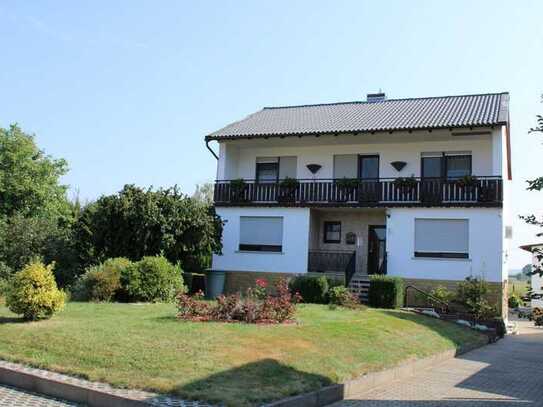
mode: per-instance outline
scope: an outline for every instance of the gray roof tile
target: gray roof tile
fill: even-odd
[[[483,127],[504,124],[508,121],[508,111],[509,93],[504,93],[401,99],[393,99],[377,102],[352,102],[325,104],[278,107],[267,107],[206,136],[206,140],[216,140],[237,138],[279,136],[332,133],[370,132],[385,131],[467,127]]]

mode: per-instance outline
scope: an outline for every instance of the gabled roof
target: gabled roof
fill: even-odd
[[[508,120],[509,93],[499,93],[401,99],[391,99],[382,101],[364,102],[359,101],[340,103],[277,107],[267,107],[206,136],[206,140],[217,140],[243,138],[305,135],[316,134],[358,133],[386,131],[471,127],[488,127],[505,124]]]

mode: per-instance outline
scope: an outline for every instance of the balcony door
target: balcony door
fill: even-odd
[[[379,177],[379,155],[360,155],[359,160],[358,171],[359,179],[363,181],[378,181]]]

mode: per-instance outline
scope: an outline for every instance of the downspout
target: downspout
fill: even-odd
[[[219,160],[219,158],[215,152],[213,151],[209,145],[209,142],[213,140],[210,140],[206,138],[205,141],[206,147],[216,159],[217,160]]]

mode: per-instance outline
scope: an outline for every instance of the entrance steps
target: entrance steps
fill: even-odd
[[[348,287],[351,293],[358,297],[362,303],[368,303],[368,297],[370,282],[369,275],[360,273],[355,273],[352,278],[350,282]]]

